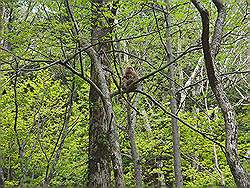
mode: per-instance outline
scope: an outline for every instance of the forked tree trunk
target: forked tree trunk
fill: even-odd
[[[226,14],[224,4],[223,6],[222,0],[212,0],[218,10],[218,14],[215,26],[211,47],[209,43],[209,16],[208,12],[205,8],[199,1],[195,0],[191,0],[191,1],[200,13],[202,20],[202,24],[203,28],[202,33],[202,43],[205,62],[209,83],[219,105],[223,114],[225,126],[226,136],[226,158],[235,182],[238,187],[246,188],[250,186],[246,173],[241,165],[238,153],[238,128],[235,115],[234,109],[229,101],[222,85],[218,78],[214,63],[216,55],[219,51],[220,46],[222,37],[222,33]]]

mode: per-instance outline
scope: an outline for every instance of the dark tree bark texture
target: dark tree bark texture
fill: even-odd
[[[92,44],[97,44],[89,53],[91,60],[91,79],[98,87],[101,91],[102,95],[97,91],[95,87],[91,86],[89,100],[90,111],[89,148],[89,187],[103,187],[108,188],[113,186],[111,182],[111,169],[113,168],[115,179],[115,187],[124,187],[122,163],[121,155],[116,128],[115,119],[110,94],[109,73],[104,71],[104,67],[109,68],[109,63],[106,56],[106,51],[110,49],[110,43],[102,43],[111,31],[107,22],[112,21],[112,19],[104,20],[101,10],[108,9],[109,7],[104,5],[108,2],[101,0],[94,0],[92,3],[93,28],[92,26]]]

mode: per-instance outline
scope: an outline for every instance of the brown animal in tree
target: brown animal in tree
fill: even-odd
[[[125,73],[122,80],[122,87],[123,91],[129,92],[127,91],[133,91],[137,89],[138,85],[138,84],[133,85],[129,86],[131,84],[137,80],[138,80],[139,76],[138,78],[138,74],[137,74],[132,66],[130,66],[125,69]]]

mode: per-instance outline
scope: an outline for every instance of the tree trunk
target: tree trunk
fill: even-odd
[[[126,104],[127,108],[127,133],[128,135],[131,148],[132,158],[134,166],[135,177],[136,187],[138,188],[142,188],[142,168],[140,163],[140,159],[137,147],[135,141],[135,135],[134,130],[136,119],[136,113],[135,111],[131,112],[131,106],[128,104]],[[128,102],[131,102],[131,99],[128,93]],[[138,93],[137,95],[135,100],[138,100]],[[137,105],[133,105],[134,107]],[[137,101],[134,102],[137,103]]]
[[[209,42],[209,17],[208,12],[199,1],[195,0],[191,0],[195,7],[197,8],[201,15],[203,28],[202,33],[202,43],[205,62],[209,83],[219,105],[223,114],[225,126],[226,136],[226,158],[236,184],[239,187],[250,187],[250,184],[247,178],[247,176],[242,166],[241,165],[238,153],[238,128],[237,124],[234,110],[225,93],[223,86],[218,78],[214,63],[216,55],[219,51],[221,41],[224,22],[226,14],[224,5],[221,0],[213,0],[213,2],[217,8],[218,12],[218,16],[216,21],[212,43],[211,48]]]
[[[104,73],[103,67],[109,68],[109,64],[105,52],[110,49],[110,44],[104,43],[95,47],[94,53],[90,54],[91,60],[91,79],[98,87],[102,91],[103,97],[98,93],[94,87],[90,86],[89,102],[90,100],[90,118],[89,141],[89,187],[112,187],[111,180],[111,161],[112,161],[116,185],[116,187],[124,187],[122,163],[121,154],[118,139],[118,135],[116,130],[115,119],[110,96],[109,79],[108,72]],[[95,44],[104,40],[104,36],[106,38],[111,31],[107,23],[104,23],[101,12],[100,11],[107,8],[105,1],[94,0],[92,7],[93,22],[92,33],[92,43]]]
[[[123,173],[122,164],[121,154],[119,145],[118,140],[118,135],[116,130],[115,119],[112,106],[110,95],[107,83],[101,64],[101,60],[92,61],[91,70],[91,78],[104,94],[104,98],[100,97],[95,88],[91,87],[89,101],[90,99],[90,120],[89,139],[90,143],[89,148],[89,187],[111,187],[111,183],[110,162],[112,160],[116,184],[116,187],[124,187]]]
[[[104,187],[108,188],[111,187],[111,159],[108,141],[109,140],[108,135],[108,127],[107,123],[105,119],[105,112],[102,101],[99,95],[95,89],[91,86],[89,95],[90,107],[90,118],[89,141],[89,187]],[[94,70],[91,70],[91,78],[93,81],[97,79]]]
[[[181,165],[180,146],[180,139],[178,121],[175,117],[172,117],[172,127],[173,143],[174,163],[174,167],[175,183],[176,187],[182,187],[183,185],[183,181],[181,169]],[[169,67],[169,79],[171,100],[170,102],[171,112],[176,115],[177,115],[177,107],[176,92],[175,81],[174,83],[175,75],[175,68],[174,70],[175,65],[171,64]],[[170,17],[169,15],[165,15],[166,31],[166,39],[167,37],[166,44],[167,53],[166,55],[167,63],[168,63],[172,62],[173,58],[172,49],[171,39],[169,27],[171,23]],[[169,9],[169,0],[166,0],[167,5],[167,9]]]

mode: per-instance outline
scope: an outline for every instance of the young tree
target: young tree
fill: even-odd
[[[181,155],[180,148],[180,137],[178,121],[179,120],[174,117],[172,117],[172,126],[173,144],[174,164],[175,184],[177,188],[182,187],[183,185],[183,180],[181,168],[181,158],[180,153]],[[177,117],[177,102],[176,98],[177,98],[175,82],[175,72],[176,72],[175,68],[175,64],[171,64],[169,67],[169,82],[170,88],[171,102],[170,100],[171,113],[175,114]],[[173,54],[172,49],[171,36],[170,32],[171,22],[170,15],[168,14],[163,14],[165,15],[166,33],[166,51],[165,49],[167,64],[168,64],[173,61]],[[169,0],[165,0],[167,7],[167,12],[170,12],[170,2]]]

